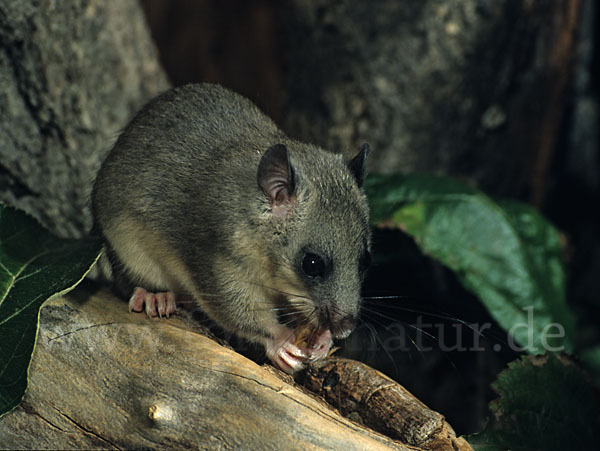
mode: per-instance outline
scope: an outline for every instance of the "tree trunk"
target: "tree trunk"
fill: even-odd
[[[62,236],[80,236],[88,231],[91,225],[89,195],[97,169],[119,132],[137,109],[150,98],[167,87],[168,83],[158,63],[140,6],[136,0],[78,0],[68,1],[0,0],[0,199],[28,211],[53,231]]]
[[[288,32],[286,53],[289,57],[289,79],[284,117],[287,131],[306,140],[316,142],[332,150],[354,154],[365,140],[373,147],[369,168],[377,172],[416,171],[438,172],[470,180],[487,190],[497,193],[528,196],[539,204],[545,189],[545,179],[564,105],[563,100],[580,0],[492,2],[473,0],[448,0],[355,2],[348,0],[293,1],[281,15]]]
[[[370,390],[373,399],[354,409],[354,419],[369,418],[371,428],[384,423],[383,419],[373,421],[382,405],[386,406],[389,419],[384,426],[388,432],[393,422],[403,427],[395,437],[401,436],[412,444],[401,443],[345,418],[325,403],[295,384],[291,378],[269,366],[260,366],[197,332],[198,326],[183,314],[167,319],[149,319],[144,314],[126,313],[127,305],[105,291],[87,292],[80,288],[72,295],[50,301],[42,309],[37,344],[30,370],[29,387],[21,406],[0,420],[0,435],[4,448],[137,448],[306,449],[316,447],[326,449],[467,450],[471,448],[461,439],[456,437],[441,415],[428,409],[394,382],[356,362],[333,360],[315,369],[307,386],[357,393],[364,389]],[[371,375],[358,385],[348,386],[343,375],[333,384],[331,375],[321,380],[338,366],[350,374]],[[387,404],[375,399],[386,393]],[[378,389],[373,389],[376,381],[385,381]]]

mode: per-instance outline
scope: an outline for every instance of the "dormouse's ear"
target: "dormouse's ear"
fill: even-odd
[[[273,214],[280,216],[284,216],[294,204],[295,199],[293,195],[295,187],[294,172],[290,163],[288,149],[282,144],[276,144],[267,149],[263,155],[258,165],[257,176],[258,183],[261,188],[269,200]]]
[[[361,148],[359,152],[348,164],[349,169],[354,176],[356,180],[359,187],[361,187],[363,183],[367,157],[370,150],[369,144],[365,142]]]

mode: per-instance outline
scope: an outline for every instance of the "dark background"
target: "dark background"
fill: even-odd
[[[439,339],[448,347],[456,340],[456,330],[451,324],[493,322],[481,304],[461,287],[449,271],[421,254],[410,239],[396,232],[376,231],[374,253],[389,256],[388,261],[372,268],[364,295],[396,295],[399,299],[366,301],[365,323],[347,344],[345,354],[362,360],[394,377],[431,407],[445,414],[459,434],[475,432],[481,428],[487,413],[487,403],[495,396],[489,386],[501,369],[518,355],[504,347],[501,352],[493,351],[493,344],[503,344],[507,337],[496,325],[481,340],[486,352],[447,352],[440,350]],[[564,236],[566,263],[569,277],[568,301],[579,317],[579,350],[599,343],[598,324],[600,305],[598,281],[600,277],[600,160],[598,150],[598,98],[600,62],[600,9],[591,1],[583,1],[568,62],[567,79],[561,94],[551,101],[558,113],[553,125],[554,138],[542,164],[539,154],[527,153],[511,160],[510,171],[500,165],[495,173],[481,180],[461,176],[480,164],[471,158],[458,158],[451,171],[443,171],[475,183],[492,195],[511,197],[537,206],[559,229]],[[296,69],[289,61],[289,42],[285,42],[286,26],[280,19],[281,3],[264,0],[190,1],[142,0],[143,6],[164,67],[173,85],[203,81],[216,82],[246,95],[285,128]],[[414,339],[417,332],[410,327],[420,314],[426,322],[447,323],[442,336],[432,330],[432,351],[422,351],[409,342],[408,350],[387,353],[382,345],[390,335],[385,328],[400,321]],[[542,85],[522,113],[524,118],[519,123],[526,129],[537,121],[530,119],[545,112],[545,83],[534,81],[532,85]],[[473,332],[463,326],[461,338],[466,347],[473,341]],[[486,72],[478,73],[474,64],[467,75],[474,79],[486,77]],[[505,61],[493,62],[494,48],[490,45],[490,52],[484,52],[500,70]],[[508,17],[506,27],[519,27],[519,17]],[[521,143],[527,143],[527,133],[521,133]],[[543,178],[535,169],[544,167]]]

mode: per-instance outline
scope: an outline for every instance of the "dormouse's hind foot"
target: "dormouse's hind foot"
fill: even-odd
[[[145,311],[148,317],[164,316],[169,318],[169,315],[177,310],[176,303],[176,295],[172,292],[166,292],[152,293],[140,287],[136,287],[129,301],[129,311],[140,312]]]

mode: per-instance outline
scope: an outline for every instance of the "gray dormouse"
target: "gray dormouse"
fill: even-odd
[[[187,296],[224,330],[264,346],[269,359],[289,374],[304,367],[307,361],[327,356],[334,338],[346,338],[354,328],[361,304],[361,283],[370,261],[370,232],[367,202],[361,188],[368,149],[366,144],[351,161],[345,163],[342,156],[289,138],[249,100],[215,84],[192,84],[169,90],[146,105],[124,130],[99,171],[92,195],[95,223],[105,239],[117,292],[129,300],[130,311],[146,311],[149,316],[166,316],[175,311],[177,300]]]

